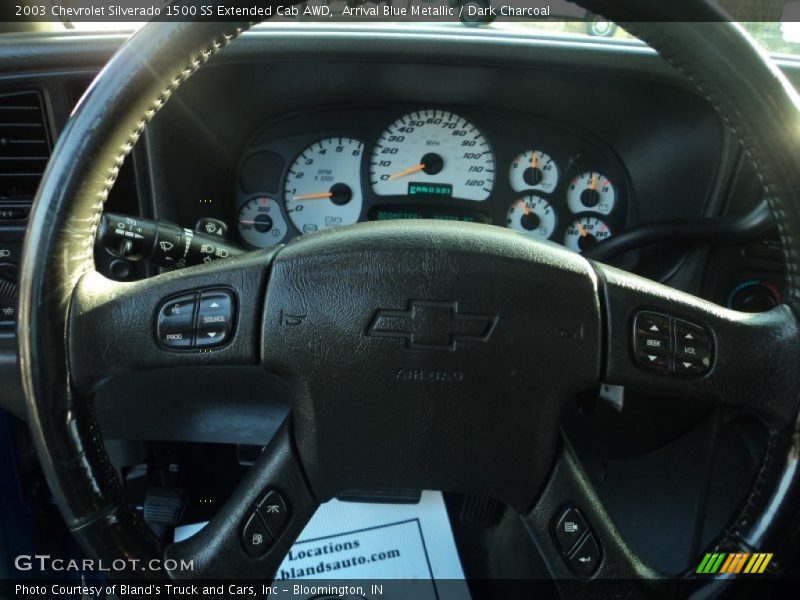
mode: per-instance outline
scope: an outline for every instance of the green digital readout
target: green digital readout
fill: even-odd
[[[488,219],[485,214],[453,208],[430,206],[414,206],[392,206],[374,207],[370,212],[369,219],[378,221],[428,219],[464,222],[487,223]]]
[[[379,210],[376,215],[376,220],[380,221],[389,220],[406,220],[423,219],[422,215],[418,213],[393,211],[389,210]]]
[[[408,196],[423,196],[452,197],[453,190],[453,186],[449,184],[421,183],[410,182],[408,185]]]

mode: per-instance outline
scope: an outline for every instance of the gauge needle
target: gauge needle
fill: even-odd
[[[522,209],[524,213],[527,217],[530,213],[530,209],[524,201],[520,199],[519,201],[518,199],[518,204]]]
[[[334,195],[330,192],[326,192],[324,193],[314,193],[296,196],[292,196],[294,201],[310,200],[317,199],[327,199],[332,197]]]
[[[587,237],[590,235],[589,234],[586,228],[583,224],[579,223],[578,224],[578,228],[582,237]]]
[[[536,169],[538,165],[538,158],[535,153],[532,153],[531,160],[531,168]]]
[[[389,180],[394,180],[417,172],[422,170],[426,168],[426,164],[420,163],[419,164],[395,173],[389,176]]]
[[[598,177],[597,174],[592,174],[592,178],[590,188],[592,190],[596,190],[597,188],[597,181]]]

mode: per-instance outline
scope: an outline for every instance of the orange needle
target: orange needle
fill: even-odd
[[[536,169],[538,165],[538,158],[535,153],[532,153],[531,160],[531,168]]]
[[[414,166],[403,170],[393,174],[389,176],[389,180],[393,180],[399,178],[412,174],[425,169],[426,165],[422,163]]]
[[[588,237],[589,235],[588,231],[587,230],[583,224],[579,223],[577,224],[578,228],[582,237]]]
[[[592,190],[596,190],[597,188],[597,181],[598,177],[597,174],[592,173],[592,177],[590,189]]]
[[[293,197],[293,200],[298,201],[304,200],[321,199],[325,199],[330,198],[334,195],[330,192],[323,193],[315,193],[302,195]]]
[[[518,204],[522,209],[525,215],[528,216],[530,213],[530,209],[525,202],[521,199],[519,201],[518,199]]]

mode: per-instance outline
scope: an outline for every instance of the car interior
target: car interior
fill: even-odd
[[[400,557],[362,548],[365,562],[389,564],[374,581],[441,579],[431,588],[387,597],[717,597],[766,597],[798,574],[800,310],[800,50],[777,16],[729,18],[736,3],[577,0],[577,18],[532,19],[417,20],[300,18],[308,6],[376,8],[406,3],[304,2],[283,17],[165,18],[137,25],[36,20],[36,3],[20,3],[28,19],[8,17],[0,32],[0,580],[36,579],[59,569],[21,570],[19,556],[189,561],[191,572],[168,572],[169,582],[306,580],[300,558],[314,513],[404,515],[434,504],[457,568],[437,571],[437,544],[425,548],[430,577],[403,573]],[[328,579],[356,581],[361,571],[313,558]],[[165,575],[124,568],[121,578],[162,580]],[[457,10],[503,3],[440,2]],[[388,529],[380,541],[407,552]],[[85,570],[69,577],[83,582],[102,576]],[[352,517],[328,517],[333,531]],[[464,580],[464,596],[444,580]],[[174,2],[185,10],[212,3]]]

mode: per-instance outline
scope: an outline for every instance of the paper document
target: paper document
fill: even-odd
[[[308,598],[328,598],[308,580],[324,580],[325,585],[336,585],[337,580],[359,587],[359,594],[345,594],[344,597],[390,600],[413,597],[417,600],[464,600],[470,598],[441,492],[424,491],[418,504],[377,504],[331,501],[321,506],[291,549],[278,570],[274,586],[289,593],[285,597],[300,598],[294,585],[299,579],[308,590]],[[184,539],[199,529],[196,525],[176,529],[175,541]]]

